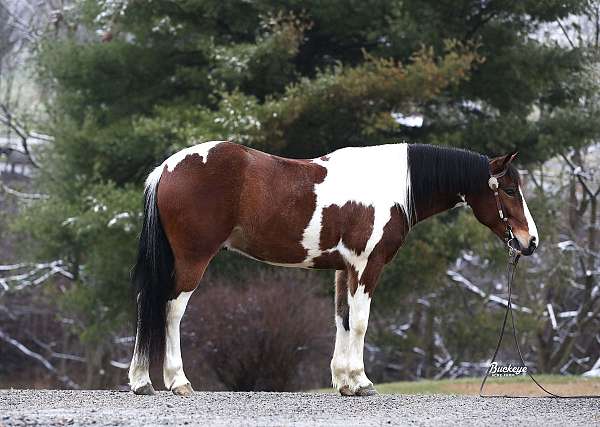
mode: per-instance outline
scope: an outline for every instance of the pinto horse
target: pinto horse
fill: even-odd
[[[153,171],[146,180],[144,218],[139,244],[139,253],[133,276],[137,289],[138,318],[136,342],[129,373],[131,389],[138,394],[154,394],[149,375],[149,363],[163,356],[163,374],[166,387],[178,395],[190,395],[193,391],[183,369],[180,346],[180,322],[192,293],[199,283],[211,259],[222,249],[233,250],[253,259],[282,266],[335,270],[335,322],[337,330],[331,366],[332,384],[343,395],[371,395],[377,393],[364,371],[363,352],[371,301],[382,268],[393,258],[411,228],[420,221],[460,204],[468,203],[479,221],[501,238],[510,230],[511,244],[525,255],[531,254],[539,243],[537,230],[522,193],[518,173],[512,163],[516,153],[492,159],[472,151],[415,144],[393,144],[380,146],[343,148],[319,158],[304,160],[282,158],[230,142],[214,141],[187,148],[172,155]],[[487,184],[491,177],[496,185],[492,192]]]

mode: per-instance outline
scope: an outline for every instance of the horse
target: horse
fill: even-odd
[[[522,192],[519,174],[513,163],[516,152],[491,159],[479,153],[460,149],[417,144],[392,144],[376,146],[343,148],[318,158],[302,160],[283,158],[228,141],[211,141],[183,149],[168,158],[150,173],[145,183],[144,216],[137,259],[132,276],[137,289],[137,331],[129,378],[132,391],[137,394],[155,394],[149,375],[149,362],[163,359],[163,378],[166,387],[176,395],[189,396],[194,392],[183,370],[180,345],[180,323],[191,295],[199,284],[210,261],[223,248],[257,260],[280,266],[335,270],[335,347],[330,366],[333,387],[343,396],[366,396],[378,394],[364,370],[363,350],[371,303],[380,273],[402,245],[410,229],[418,223],[436,214],[466,203],[480,222],[523,255],[531,255],[539,244],[538,232]]]

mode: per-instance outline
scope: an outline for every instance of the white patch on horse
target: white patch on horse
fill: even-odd
[[[183,292],[175,299],[167,302],[166,339],[165,354],[163,368],[163,378],[166,387],[171,390],[189,383],[189,381],[185,375],[183,368],[180,345],[180,323],[183,316],[189,300],[193,292]]]
[[[522,199],[524,212],[527,222],[529,234],[536,239],[536,244],[539,248],[540,241],[537,228],[535,223],[529,210],[528,206],[524,197],[520,185],[519,187],[519,191]]]
[[[371,147],[351,147],[341,149],[325,156],[329,160],[313,159],[314,162],[326,168],[327,174],[323,182],[315,185],[316,207],[310,220],[304,231],[301,244],[307,251],[307,256],[303,264],[311,265],[314,259],[323,253],[337,250],[353,264],[359,263],[359,258],[366,260],[376,244],[382,239],[384,226],[390,219],[392,206],[399,205],[408,219],[410,212],[410,175],[408,163],[408,144],[391,144]],[[367,242],[365,250],[359,255],[345,247],[340,240],[336,247],[323,249],[319,247],[322,224],[323,209],[332,205],[344,206],[348,201],[374,208],[374,218],[373,231]]]
[[[177,165],[188,156],[193,155],[197,155],[201,157],[203,163],[206,163],[209,151],[217,145],[227,141],[211,141],[185,148],[173,154],[153,170],[148,176],[145,183],[146,188],[157,184],[161,177],[166,165],[168,172],[173,172]]]
[[[165,162],[169,172],[172,172],[178,164],[182,161],[188,156],[193,155],[197,155],[202,157],[202,162],[206,164],[209,151],[217,145],[227,141],[210,141],[183,149],[169,157]]]

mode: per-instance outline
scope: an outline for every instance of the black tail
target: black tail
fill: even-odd
[[[156,197],[160,174],[152,173],[146,182],[143,226],[139,241],[138,257],[133,274],[133,283],[136,288],[138,329],[137,334],[137,353],[138,360],[146,362],[159,359],[164,354],[166,329],[166,305],[174,290],[174,257],[160,220],[157,204]]]

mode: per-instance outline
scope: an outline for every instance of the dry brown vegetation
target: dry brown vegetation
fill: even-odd
[[[182,326],[184,358],[188,355],[186,368],[190,376],[195,376],[198,364],[206,364],[219,382],[229,390],[248,391],[252,390],[275,391],[304,389],[328,382],[328,366],[333,338],[332,305],[328,298],[324,298],[307,276],[294,271],[284,270],[275,273],[255,275],[243,285],[230,283],[204,283],[192,299]]]

